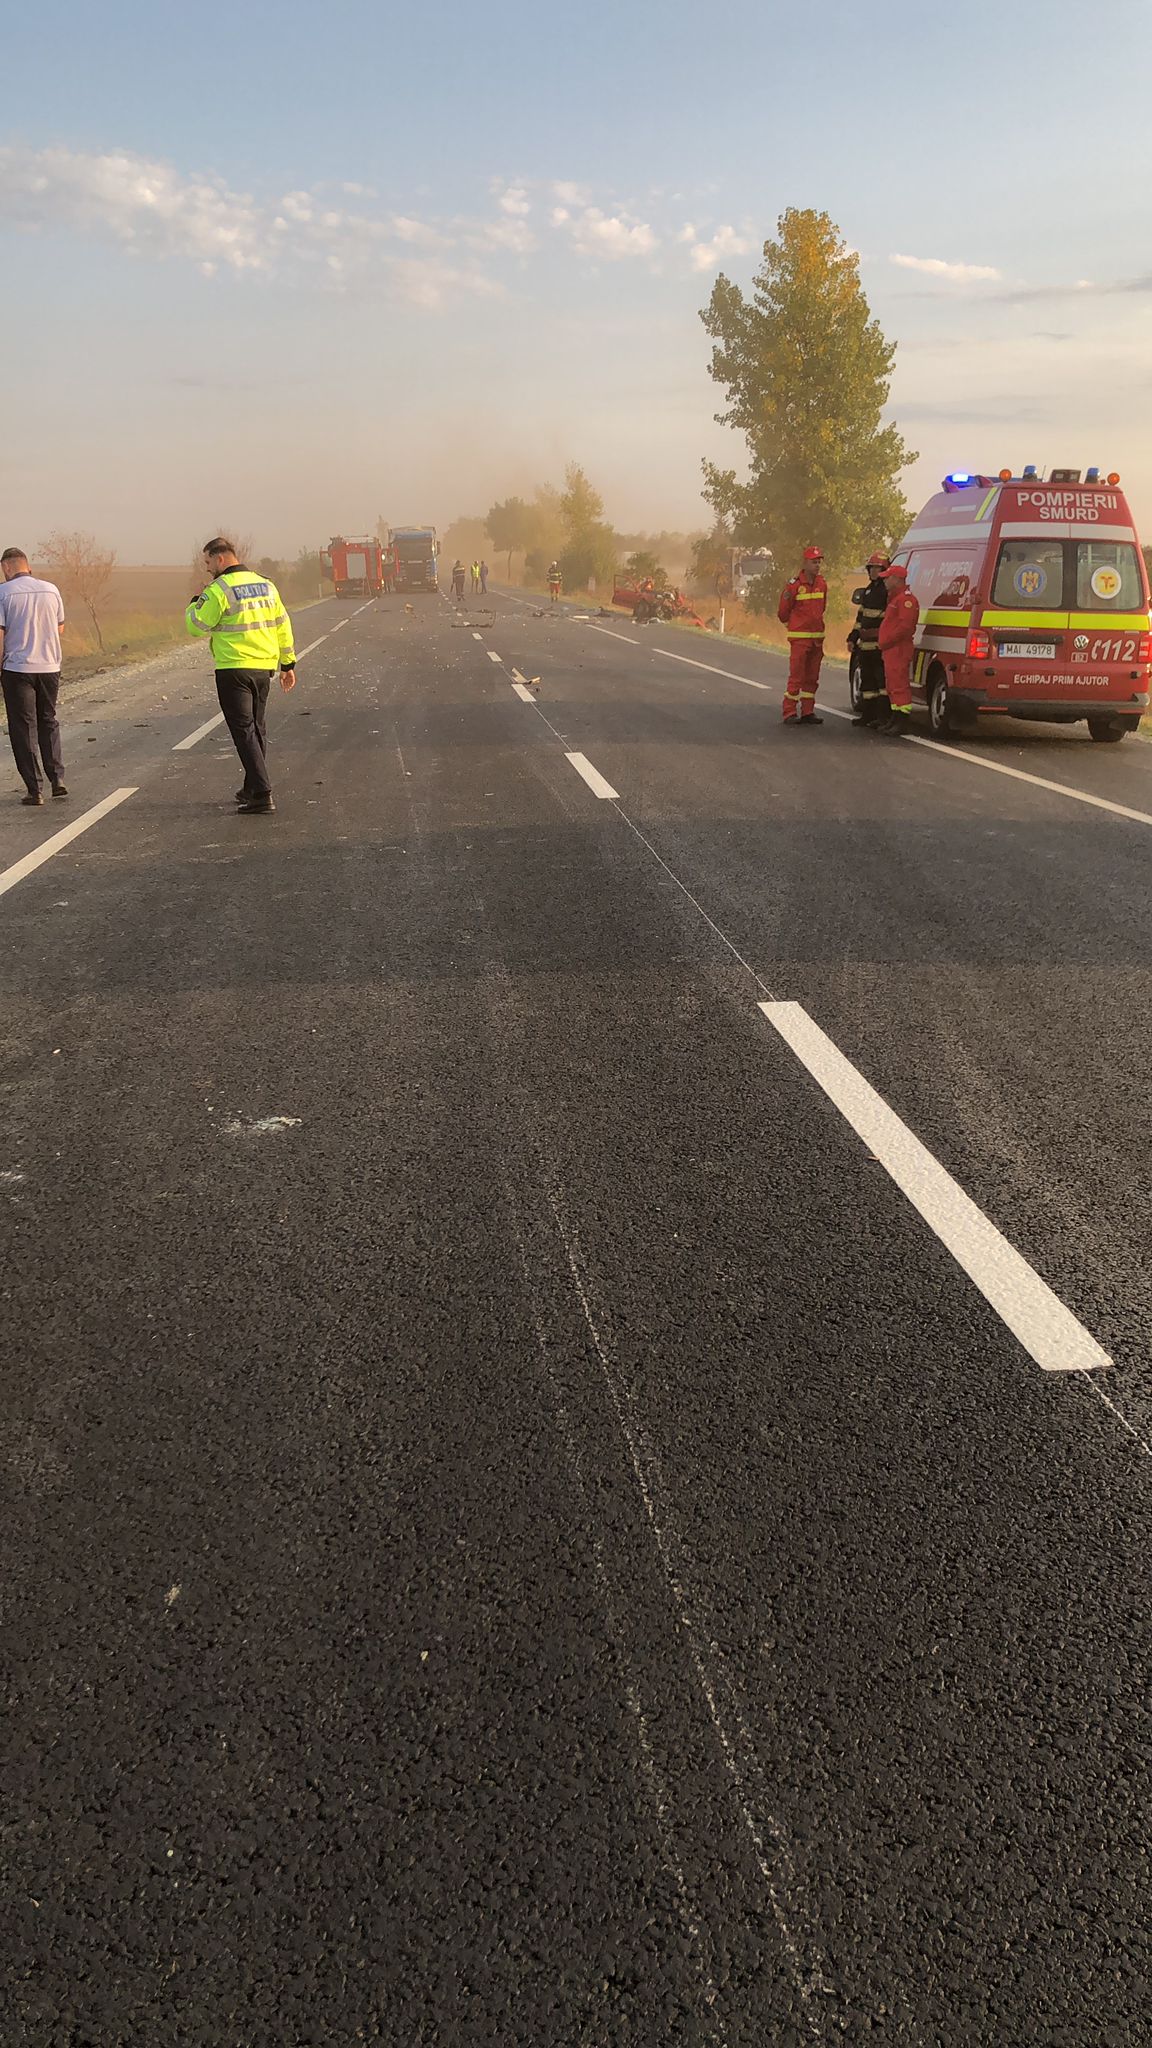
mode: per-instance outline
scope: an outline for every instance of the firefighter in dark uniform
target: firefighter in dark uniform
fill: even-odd
[[[848,636],[850,659],[855,659],[860,673],[860,708],[852,723],[858,726],[875,728],[885,723],[890,715],[885,689],[883,659],[879,649],[879,627],[887,602],[889,585],[882,579],[890,564],[889,555],[876,549],[865,564],[870,581],[852,593],[852,600],[857,606],[856,623]]]

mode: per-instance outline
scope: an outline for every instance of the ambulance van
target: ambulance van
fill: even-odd
[[[904,536],[893,559],[905,563],[920,610],[913,674],[913,699],[927,706],[932,730],[939,738],[1002,717],[1067,724],[1086,719],[1093,741],[1116,742],[1137,729],[1148,704],[1152,663],[1148,577],[1132,517],[1115,473],[1102,482],[1097,471],[1053,470],[1046,480],[1029,468],[1019,478],[1004,470],[996,478],[960,473],[947,477]],[[860,680],[854,664],[851,696],[858,703]]]

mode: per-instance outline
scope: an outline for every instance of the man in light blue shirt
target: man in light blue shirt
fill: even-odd
[[[61,664],[61,635],[65,609],[57,586],[31,575],[27,556],[17,548],[6,548],[0,556],[0,673],[12,752],[28,793],[20,800],[25,806],[40,807],[43,802],[40,761],[50,782],[54,798],[66,798],[57,705]]]

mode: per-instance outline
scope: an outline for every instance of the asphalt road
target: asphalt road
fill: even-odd
[[[233,816],[234,760],[218,729],[175,751],[215,710],[199,661],[89,688],[66,707],[70,805],[0,812],[3,1404],[0,1648],[5,1690],[0,2039],[5,2048],[338,2044],[978,2043],[1117,2048],[1148,2039],[1148,1502],[1152,1460],[1149,1240],[1152,750],[1035,728],[953,749],[857,734],[840,716],[801,736],[779,724],[780,663],[710,637],[556,614],[501,596],[478,638],[439,600],[319,607],[300,618],[301,682],[271,710],[276,816]],[[53,836],[119,790],[131,791],[56,852]]]

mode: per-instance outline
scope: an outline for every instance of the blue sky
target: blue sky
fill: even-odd
[[[1152,10],[1145,0],[970,0],[962,8],[876,12],[830,0],[819,10],[735,1],[721,10],[587,1],[575,16],[536,7],[418,9],[357,1],[201,10],[134,0],[49,0],[6,38],[0,246],[6,311],[4,526],[29,545],[52,526],[90,526],[129,559],[183,560],[196,533],[225,519],[279,553],[385,516],[446,521],[584,461],[622,527],[701,525],[700,456],[739,460],[739,443],[711,420],[723,399],[707,378],[708,342],[697,316],[719,267],[745,285],[779,214],[789,205],[826,207],[856,249],[872,307],[899,348],[891,409],[922,458],[907,483],[918,501],[946,468],[1093,462],[1122,471],[1146,531],[1152,532],[1152,235],[1148,222]]]

